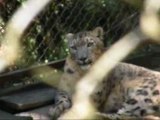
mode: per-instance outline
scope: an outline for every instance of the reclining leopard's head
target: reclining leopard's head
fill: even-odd
[[[80,67],[80,68],[84,69],[88,69],[98,58],[101,55],[104,48],[103,43],[103,29],[100,27],[98,27],[91,31],[87,31],[81,32],[75,34],[69,33],[66,36],[67,41],[68,39],[68,44],[71,57]]]

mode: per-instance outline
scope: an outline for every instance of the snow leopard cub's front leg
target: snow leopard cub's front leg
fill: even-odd
[[[49,116],[50,116],[54,119],[58,118],[60,115],[70,108],[71,108],[72,105],[71,98],[67,93],[62,91],[58,91],[55,97],[55,103],[53,107],[49,109]]]

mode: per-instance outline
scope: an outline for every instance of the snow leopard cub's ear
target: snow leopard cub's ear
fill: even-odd
[[[96,27],[95,29],[91,31],[92,35],[93,35],[101,39],[102,40],[103,40],[104,32],[102,27]]]
[[[68,33],[67,35],[66,33],[65,39],[66,37],[67,41],[73,40],[73,38],[74,34],[72,33]]]
[[[67,33],[69,34],[66,34],[65,38],[66,38],[69,48],[70,46],[71,45],[73,40],[74,40],[74,34],[72,33]]]

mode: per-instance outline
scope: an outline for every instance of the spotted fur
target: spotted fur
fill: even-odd
[[[113,70],[108,77],[103,80],[96,88],[91,96],[91,99],[96,108],[101,112],[109,113],[107,116],[114,119],[119,118],[122,116],[139,117],[152,114],[154,115],[160,111],[160,73],[138,66],[130,64],[124,63],[119,63]],[[91,31],[80,32],[76,34],[70,33],[66,35],[70,52],[70,55],[67,57],[65,66],[64,67],[64,72],[60,81],[59,88],[66,94],[57,94],[56,99],[55,106],[50,110],[50,115],[58,117],[68,109],[70,108],[72,104],[71,100],[73,95],[75,91],[75,87],[80,78],[87,72],[91,65],[95,63],[95,62],[100,56],[103,52],[104,48],[103,43],[103,30],[100,26]],[[109,114],[113,112],[115,114]]]

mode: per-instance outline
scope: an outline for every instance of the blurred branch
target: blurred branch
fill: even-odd
[[[1,71],[10,64],[14,62],[17,58],[19,56],[19,52],[21,52],[20,45],[20,38],[27,27],[31,22],[35,16],[39,13],[50,0],[44,0],[40,2],[39,0],[29,0],[23,4],[26,6],[21,6],[17,11],[9,22],[6,28],[6,33],[2,42],[2,43],[1,47],[4,49],[1,49],[0,54],[0,71]]]
[[[126,35],[122,38],[116,43],[106,52],[102,55],[102,56],[93,66],[86,76],[84,76],[78,84],[76,88],[76,93],[73,100],[74,102],[73,101],[74,104],[70,111],[68,112],[63,116],[59,119],[64,118],[73,119],[77,118],[81,119],[90,118],[94,116],[94,112],[92,111],[95,111],[92,104],[90,103],[89,98],[92,93],[96,87],[98,83],[102,81],[102,80],[118,63],[120,61],[123,59],[132,51],[141,43],[147,40],[147,38],[138,27],[137,28]]]
[[[140,24],[143,31],[146,35],[154,40],[154,41],[159,42],[160,42],[160,0],[146,0],[144,4],[144,10],[141,16],[140,22],[142,23]]]
[[[143,31],[147,36],[151,38],[157,42],[159,42],[160,38],[160,28],[159,30],[160,26],[160,0],[122,0],[133,5],[136,7],[140,7],[144,9],[142,12],[140,22],[140,26]]]

